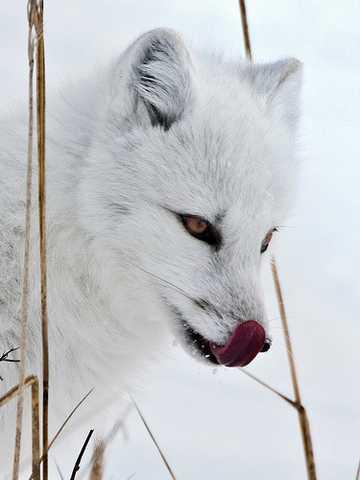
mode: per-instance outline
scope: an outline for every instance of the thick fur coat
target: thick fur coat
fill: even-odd
[[[172,30],[158,29],[141,36],[109,67],[65,90],[62,96],[49,96],[47,112],[48,212],[48,246],[51,388],[51,413],[60,420],[90,387],[95,387],[94,397],[101,403],[104,390],[110,388],[117,392],[129,388],[139,369],[161,349],[173,333],[189,351],[206,361],[197,344],[188,340],[187,329],[212,342],[222,345],[239,323],[253,319],[261,324],[269,335],[259,275],[262,259],[261,250],[265,237],[284,221],[296,188],[297,162],[294,154],[302,64],[294,58],[262,65],[227,61],[188,50],[181,38]],[[0,350],[19,345],[20,326],[19,313],[24,235],[24,209],[26,162],[27,114],[25,110],[2,117],[0,123],[1,144],[0,155]],[[32,291],[28,333],[27,371],[41,375],[41,349],[37,249],[37,230],[33,228]],[[188,233],[181,220],[185,214],[205,219],[222,239],[217,248]],[[0,462],[6,464],[5,442],[12,445],[13,409],[8,407],[2,411]],[[0,367],[2,393],[19,381],[16,365],[3,363]],[[37,204],[34,200],[34,226],[37,219]]]

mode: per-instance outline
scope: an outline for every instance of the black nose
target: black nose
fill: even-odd
[[[261,352],[267,352],[271,347],[271,343],[272,343],[270,339],[266,339],[264,344],[261,350]]]

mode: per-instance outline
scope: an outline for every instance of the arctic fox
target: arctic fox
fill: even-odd
[[[189,50],[176,32],[166,29],[156,29],[141,36],[106,69],[65,91],[61,98],[49,97],[47,128],[48,194],[48,246],[51,390],[51,408],[61,416],[91,387],[97,387],[93,395],[99,397],[108,387],[119,389],[131,384],[135,370],[156,354],[171,332],[192,355],[211,365],[244,366],[271,345],[259,276],[262,256],[288,211],[296,188],[297,168],[295,149],[302,64],[293,58],[269,64],[250,65],[246,62],[230,62]],[[1,351],[19,345],[19,304],[24,233],[24,184],[26,165],[26,112],[9,115],[1,121],[0,182],[0,285]],[[38,271],[34,268],[29,330],[27,371],[40,375],[41,345],[39,312]],[[2,394],[19,381],[16,365],[0,363]],[[5,441],[12,439],[8,429]]]

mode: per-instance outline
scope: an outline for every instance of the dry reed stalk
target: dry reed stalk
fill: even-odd
[[[21,361],[17,359],[8,358],[11,352],[12,353],[17,350],[21,347],[12,347],[1,355],[0,360],[0,362],[18,363]]]
[[[175,474],[173,472],[165,456],[162,451],[153,434],[143,415],[134,399],[131,397],[133,403],[136,409],[138,414],[144,425],[152,441],[161,457],[162,460],[168,472],[173,480],[176,480]]]
[[[90,480],[102,480],[103,476],[104,464],[104,457],[106,445],[102,441],[98,443],[97,443],[95,447],[94,452],[90,474]]]
[[[286,345],[287,352],[294,393],[295,401],[297,404],[301,404],[301,398],[296,368],[293,351],[292,344],[290,337],[288,324],[284,301],[279,277],[275,259],[276,258],[272,257],[271,266],[277,299],[280,313]]]
[[[95,389],[91,389],[75,406],[68,415],[57,431],[52,439],[49,443],[48,446],[47,451],[49,451],[52,446],[60,435],[71,418],[79,408],[85,401],[90,395],[93,391]],[[40,459],[40,463],[41,461],[42,463],[44,454],[43,454]]]
[[[31,392],[32,396],[31,400],[32,406],[32,473],[35,480],[40,480],[40,430],[39,407],[39,385],[36,377],[36,381],[32,386]]]
[[[37,58],[38,71],[37,80],[38,102],[38,141],[39,163],[39,212],[40,234],[40,255],[41,277],[41,315],[42,337],[42,379],[43,383],[42,388],[42,446],[44,455],[42,474],[43,480],[48,480],[48,460],[47,456],[48,440],[48,419],[49,387],[49,354],[48,331],[47,285],[46,236],[46,219],[45,158],[45,75],[44,46],[43,31],[39,39]],[[41,13],[41,29],[42,27],[42,11]]]
[[[35,480],[40,480],[40,434],[39,411],[39,383],[37,377],[32,375],[25,378],[22,384],[17,385],[8,391],[5,395],[0,398],[0,408],[16,397],[22,394],[25,388],[31,387],[32,423],[32,478]]]
[[[57,462],[56,463],[56,459],[54,462],[59,476],[61,480],[64,480],[64,477],[60,468]]]
[[[28,86],[28,133],[27,156],[26,191],[25,232],[25,237],[23,267],[20,320],[21,324],[20,345],[20,357],[19,380],[20,391],[17,398],[15,442],[13,464],[13,472],[12,476],[13,480],[17,480],[19,476],[20,464],[21,445],[23,410],[23,392],[26,373],[27,331],[29,303],[30,253],[31,255],[31,219],[32,197],[32,183],[33,129],[33,89],[34,57],[35,41],[33,32],[31,15],[34,13],[28,10],[28,22],[29,26],[28,33],[28,63],[29,67]]]
[[[111,430],[105,438],[106,439],[102,442],[104,443],[105,447],[110,443],[111,443],[117,433],[122,429],[125,440],[127,438],[127,434],[125,428],[125,422],[128,416],[132,409],[132,404],[129,404],[125,410],[125,411],[122,416],[115,424]]]
[[[74,480],[77,473],[80,468],[81,461],[89,442],[92,435],[94,431],[95,430],[91,429],[88,434],[83,444],[76,461],[71,475],[70,480]]]
[[[291,399],[274,388],[265,382],[246,370],[242,368],[239,368],[239,371],[243,373],[253,380],[258,383],[265,388],[269,390],[291,405],[292,406],[296,408],[296,402],[295,402]]]
[[[288,324],[282,292],[281,285],[274,257],[273,256],[271,263],[273,278],[285,339],[291,376],[295,399],[294,401],[284,396],[271,387],[255,377],[252,378],[281,397],[293,406],[298,412],[300,428],[301,432],[306,463],[308,479],[313,480],[317,479],[311,433],[309,422],[306,410],[302,404],[298,379],[296,369],[295,361],[293,353],[292,344],[290,337]],[[239,2],[243,31],[246,55],[249,60],[252,61],[252,54],[246,8],[245,0],[240,0]]]
[[[19,394],[21,386],[18,384],[10,389],[7,393],[0,397],[0,408],[5,405],[11,400],[17,397]],[[26,378],[24,382],[24,386],[25,388],[33,385],[34,382],[37,382],[37,378],[35,376],[31,375]]]
[[[299,418],[300,428],[302,436],[303,445],[305,456],[308,476],[309,480],[316,480],[317,478],[310,426],[306,410],[302,403],[295,362],[289,330],[287,318],[280,281],[274,257],[271,264],[276,294],[280,312],[287,349],[288,358],[295,398],[295,404],[294,406],[298,412]]]
[[[360,461],[359,461],[356,474],[355,480],[360,480]]]
[[[48,331],[47,283],[47,261],[46,238],[46,174],[45,151],[45,62],[44,41],[43,18],[44,4],[43,0],[29,0],[28,4],[28,8],[30,23],[30,28],[34,30],[36,35],[36,85],[37,107],[37,137],[38,157],[39,189],[38,193],[39,203],[39,225],[40,247],[40,280],[41,302],[42,357],[42,448],[43,452],[42,475],[42,480],[48,480],[48,459],[47,455],[48,443],[48,409],[49,387],[49,354]]]
[[[51,441],[49,442],[46,453],[48,453],[51,448],[64,429],[67,424],[70,420],[71,418],[79,408],[85,401],[89,396],[92,393],[93,389],[91,389],[75,406],[68,415],[55,434]],[[43,453],[39,460],[40,465],[43,461],[44,457],[44,453]],[[29,478],[29,480],[35,480],[32,474]]]
[[[124,437],[126,437],[125,424],[126,419],[132,409],[133,404],[129,404],[124,413],[120,419],[116,422],[109,433],[105,437],[101,442],[104,451],[97,451],[95,447],[95,449],[90,462],[86,466],[80,474],[80,478],[84,478],[84,474],[90,469],[90,471],[93,466],[98,460],[97,456],[99,453],[104,456],[106,449],[111,442],[119,431],[119,430],[123,430]]]
[[[239,0],[240,13],[241,17],[242,27],[243,37],[245,48],[246,57],[247,57],[251,62],[253,58],[252,56],[252,52],[250,40],[249,27],[247,17],[247,13],[245,0]]]

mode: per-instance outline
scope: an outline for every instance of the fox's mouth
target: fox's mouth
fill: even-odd
[[[248,320],[237,325],[237,326],[224,345],[219,345],[207,339],[193,329],[190,324],[182,319],[182,325],[186,342],[192,353],[199,355],[212,364],[223,365],[229,367],[243,367],[249,364],[257,355],[260,351],[267,351],[270,347],[271,341],[266,338],[264,329],[259,323],[254,320]]]
[[[211,363],[218,365],[219,363],[216,357],[213,353],[210,347],[210,342],[203,337],[202,335],[197,332],[185,321],[182,321],[185,335],[185,339],[187,344],[190,348],[192,352],[199,355]]]

